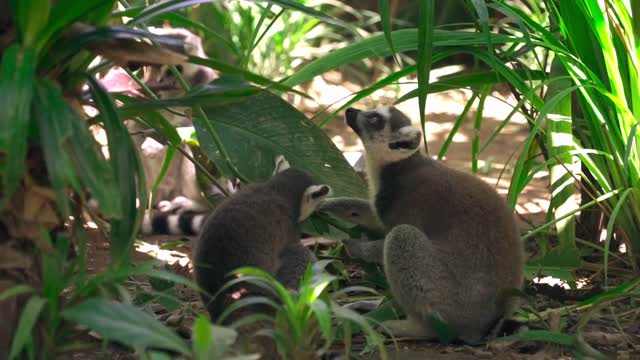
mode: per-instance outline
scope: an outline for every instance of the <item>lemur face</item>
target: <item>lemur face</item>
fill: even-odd
[[[372,155],[381,162],[386,163],[401,160],[411,155],[418,150],[421,139],[421,134],[419,130],[411,126],[411,122],[409,118],[394,107],[383,107],[375,110],[367,111],[363,111],[353,108],[346,109],[346,119],[348,126],[352,128],[361,139],[368,155]]]

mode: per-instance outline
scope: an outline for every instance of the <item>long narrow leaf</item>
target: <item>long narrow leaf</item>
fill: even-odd
[[[422,130],[425,153],[429,153],[427,140],[425,112],[432,64],[432,59],[434,43],[434,31],[435,27],[434,18],[434,0],[423,0],[419,2],[418,27],[418,58],[417,63],[418,93],[419,113]]]
[[[23,350],[27,343],[33,339],[33,331],[37,321],[40,316],[43,307],[46,303],[46,299],[38,296],[32,296],[26,304],[22,312],[11,346],[11,350],[9,355],[9,359],[16,359]]]
[[[111,225],[110,248],[112,260],[116,266],[121,266],[128,262],[132,244],[144,210],[144,206],[136,207],[137,194],[140,196],[140,204],[146,204],[146,191],[145,180],[136,150],[127,130],[117,112],[113,100],[101,86],[95,78],[89,76],[89,84],[96,106],[99,110],[103,119],[110,149],[110,160],[120,192],[122,217],[113,221]],[[138,191],[135,189],[138,184]]]
[[[0,70],[0,116],[0,170],[0,178],[3,195],[0,201],[0,210],[7,204],[25,172],[25,158],[27,150],[27,136],[31,118],[30,113],[31,100],[33,95],[34,82],[36,66],[35,61],[35,52],[32,48],[22,49],[15,45],[5,50],[2,59]]]
[[[154,317],[131,304],[118,303],[103,299],[90,299],[66,309],[61,313],[64,318],[90,328],[108,339],[117,341],[132,347],[153,348],[171,350],[185,355],[190,354],[189,347],[181,338],[159,322]]]

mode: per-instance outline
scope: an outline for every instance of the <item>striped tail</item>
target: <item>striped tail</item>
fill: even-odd
[[[206,213],[188,210],[177,212],[161,212],[155,211],[145,213],[141,230],[141,234],[146,235],[174,235],[195,236],[200,234],[205,219],[207,215]]]

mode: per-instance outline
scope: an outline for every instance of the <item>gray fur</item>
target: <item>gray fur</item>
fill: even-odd
[[[239,267],[250,266],[260,268],[273,276],[287,288],[296,290],[308,264],[316,260],[314,254],[300,242],[302,214],[314,207],[331,191],[327,185],[318,185],[311,176],[300,170],[293,168],[283,170],[285,162],[280,162],[275,174],[270,181],[245,187],[221,203],[205,222],[200,236],[194,245],[193,262],[196,282],[205,292],[202,297],[212,321],[220,321],[219,317],[232,302],[231,293],[242,289],[250,295],[268,295],[263,290],[244,284],[234,287],[212,299],[208,294],[215,295],[228,279],[228,273]],[[247,346],[250,352],[259,352],[264,359],[279,359],[274,340],[261,336],[254,337],[251,335],[273,325],[263,320],[241,326],[239,330],[242,335],[237,346]],[[222,322],[227,325],[245,317],[258,313],[273,315],[273,308],[263,305],[253,305],[236,311]]]
[[[196,281],[201,288],[210,294],[215,294],[227,280],[226,275],[231,271],[239,267],[248,266],[258,267],[268,272],[289,287],[296,287],[299,279],[303,274],[307,264],[313,259],[313,254],[299,242],[301,232],[299,220],[302,209],[305,205],[303,200],[308,189],[317,185],[309,175],[300,170],[290,168],[275,175],[269,182],[246,187],[220,204],[205,222],[200,236],[195,245],[193,258]],[[223,300],[210,301],[207,295],[202,296],[213,321],[218,318],[226,304]]]
[[[347,122],[359,135],[365,147],[369,180],[374,183],[371,194],[375,210],[388,232],[383,242],[349,240],[345,244],[350,254],[377,262],[382,254],[385,271],[393,296],[406,312],[408,319],[389,322],[382,324],[395,336],[423,336],[433,339],[436,335],[430,325],[432,317],[439,317],[446,321],[462,340],[472,343],[482,340],[496,322],[510,311],[509,301],[501,296],[503,289],[521,287],[523,280],[523,248],[512,211],[494,189],[475,176],[451,169],[419,154],[415,139],[416,130],[409,127],[406,117],[394,109],[381,112],[384,125],[371,121],[359,110],[347,109]]]
[[[328,212],[342,220],[349,222],[353,224],[361,225],[368,229],[376,231],[382,229],[383,225],[377,217],[371,206],[370,202],[362,199],[343,197],[337,197],[324,200],[318,207],[316,211],[323,211]]]

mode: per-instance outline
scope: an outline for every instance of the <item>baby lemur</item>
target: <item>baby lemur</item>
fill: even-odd
[[[250,185],[222,202],[204,223],[201,235],[195,244],[193,259],[196,282],[204,290],[213,296],[229,279],[224,278],[229,272],[239,267],[250,266],[261,268],[274,276],[287,287],[296,288],[309,262],[314,260],[313,254],[300,243],[301,232],[300,223],[312,213],[316,206],[330,191],[329,186],[319,184],[309,175],[302,170],[288,168],[274,175],[267,183]],[[227,303],[224,294],[212,300],[208,294],[203,294],[203,300],[213,321],[217,320]]]
[[[511,300],[506,297],[504,290],[521,287],[523,280],[523,248],[512,211],[494,189],[475,176],[451,169],[420,154],[421,131],[411,126],[410,120],[396,108],[383,108],[365,112],[350,107],[346,112],[346,122],[361,139],[364,145],[372,206],[364,200],[343,198],[327,200],[321,207],[355,223],[374,225],[376,216],[388,234],[383,241],[347,240],[344,245],[351,256],[383,264],[393,297],[406,312],[408,319],[387,321],[382,325],[395,336],[416,336],[433,338],[437,336],[432,326],[434,319],[444,320],[461,340],[472,343],[481,341],[489,331],[509,310]]]

